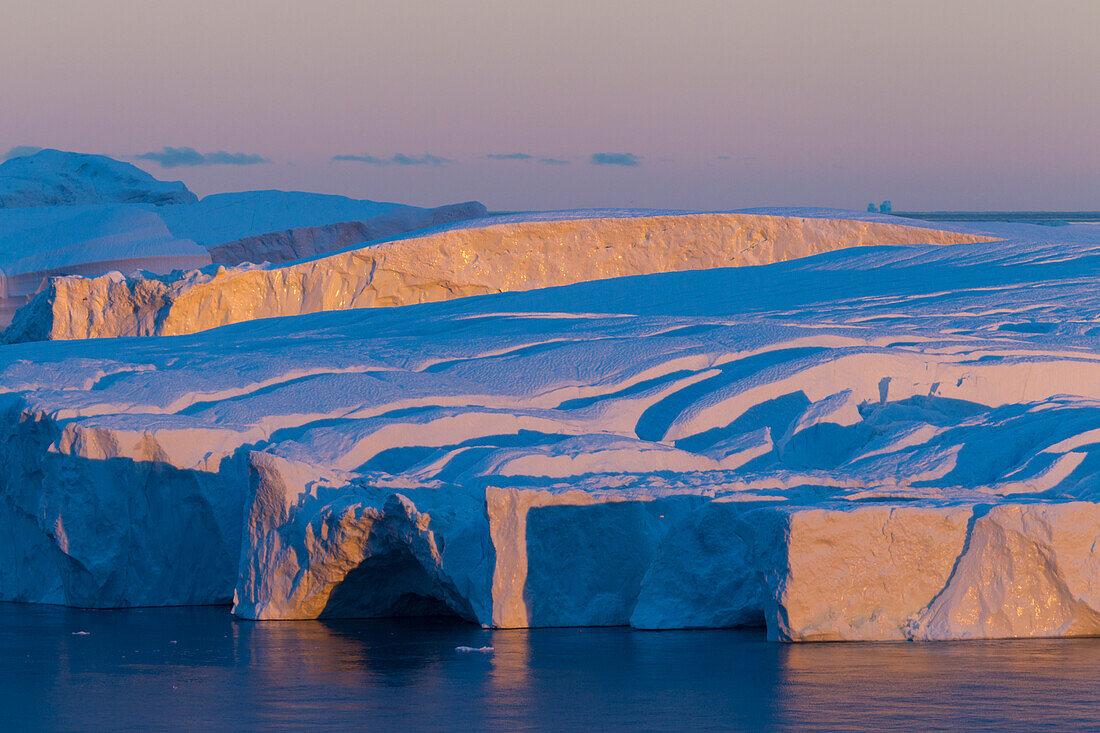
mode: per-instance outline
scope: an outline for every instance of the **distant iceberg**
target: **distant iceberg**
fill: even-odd
[[[196,203],[197,197],[181,182],[160,181],[133,165],[101,155],[82,154],[49,149],[26,156],[12,158],[0,164],[0,209],[42,206],[135,203],[161,205]]]

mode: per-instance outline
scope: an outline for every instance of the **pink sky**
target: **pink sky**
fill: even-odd
[[[34,0],[6,6],[0,36],[0,149],[34,145],[128,157],[170,146],[260,155],[271,163],[163,168],[151,160],[135,161],[161,178],[182,179],[198,193],[255,188],[304,189],[422,205],[477,198],[494,209],[629,206],[708,208],[798,204],[859,208],[890,197],[897,208],[1016,209],[1100,209],[1100,3],[1091,1],[728,1],[562,0],[539,2],[376,0],[295,2]],[[429,154],[450,160],[440,166],[331,162],[332,156],[364,154],[382,159]],[[641,162],[637,166],[592,165],[592,154],[631,153]],[[486,154],[534,155],[529,160],[492,160]],[[539,157],[570,161],[568,165],[541,164]]]

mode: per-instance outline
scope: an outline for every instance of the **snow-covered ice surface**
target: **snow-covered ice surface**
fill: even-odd
[[[846,248],[768,265],[640,275],[397,308],[357,309],[252,321],[185,336],[14,344],[0,347],[0,599],[98,607],[233,602],[238,616],[266,619],[449,613],[494,627],[604,625],[668,628],[765,624],[773,640],[940,639],[1100,634],[1100,357],[1099,234],[1094,227],[981,224],[970,230],[996,241]]]
[[[6,337],[10,341],[185,334],[247,320],[362,307],[399,306],[476,295],[541,288],[603,278],[706,268],[766,264],[848,247],[905,244],[948,244],[985,239],[970,233],[903,224],[888,217],[852,217],[843,212],[795,210],[766,213],[695,213],[644,211],[573,211],[515,215],[469,220],[467,207],[458,209],[463,221],[380,242],[362,243],[305,260],[265,266],[214,267],[166,277],[139,275],[122,280],[115,276],[55,278],[18,317]],[[203,241],[194,231],[177,230]],[[313,242],[317,233],[298,238]],[[252,242],[248,249],[266,249]]]

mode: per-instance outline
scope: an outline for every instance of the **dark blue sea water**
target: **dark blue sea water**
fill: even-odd
[[[761,630],[642,632],[622,628],[490,631],[445,620],[256,623],[234,620],[225,608],[152,609],[98,612],[0,603],[0,730],[290,729],[309,730],[829,730],[1100,730],[1100,639],[911,644],[907,643],[783,645],[765,642]],[[456,652],[456,646],[494,646],[492,654]]]

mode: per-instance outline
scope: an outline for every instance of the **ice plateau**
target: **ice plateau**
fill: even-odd
[[[287,314],[185,335],[22,343],[0,346],[0,599],[97,607],[231,602],[240,617],[259,619],[448,614],[493,627],[627,625],[648,629],[764,625],[773,640],[921,640],[1100,634],[1100,375],[1097,228],[984,223],[965,230],[905,227],[885,216],[770,210],[756,224],[802,233],[817,225],[822,245],[721,245],[716,263],[701,255],[722,220],[679,215],[575,213],[504,221],[502,231],[484,222],[394,241],[393,248],[466,238],[470,259],[485,258],[513,291],[398,307]],[[574,258],[571,275],[533,281],[527,254],[505,259],[495,237],[533,231],[549,262]],[[665,249],[639,266],[648,232]],[[888,242],[866,233],[880,223],[899,235]]]

